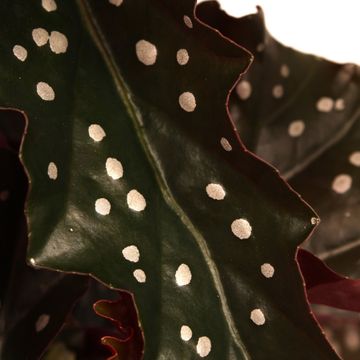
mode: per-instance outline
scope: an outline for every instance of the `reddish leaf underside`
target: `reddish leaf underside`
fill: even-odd
[[[333,271],[318,258],[309,252],[303,249],[299,249],[297,255],[297,260],[306,284],[308,300],[314,304],[322,304],[341,309],[360,312],[360,280],[354,280],[341,276]]]
[[[119,292],[119,299],[116,301],[100,300],[94,304],[94,309],[97,314],[113,322],[118,331],[118,337],[106,336],[101,339],[102,343],[112,350],[113,354],[108,360],[138,360],[142,359],[144,350],[144,340],[142,331],[139,322],[133,296],[129,293],[125,292]]]

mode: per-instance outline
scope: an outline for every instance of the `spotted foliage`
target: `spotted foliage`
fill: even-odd
[[[352,64],[337,64],[322,58],[298,52],[279,43],[267,31],[264,24],[264,15],[260,8],[257,13],[239,19],[231,17],[221,10],[216,2],[202,3],[198,8],[198,15],[205,21],[218,29],[225,35],[237,42],[246,46],[256,57],[249,71],[237,85],[230,100],[231,114],[242,140],[249,149],[276,167],[295,189],[313,206],[321,218],[321,222],[307,246],[336,270],[354,277],[359,277],[360,226],[358,220],[360,213],[360,170],[359,140],[360,136],[360,68]]]
[[[270,357],[280,359],[293,355],[293,359],[337,359],[311,315],[305,298],[302,280],[294,258],[297,246],[313,231],[315,214],[273,169],[249,153],[244,147],[227,112],[228,93],[251,62],[251,55],[194,17],[195,1],[129,0],[58,2],[20,0],[0,5],[0,12],[8,14],[0,25],[0,47],[0,84],[0,106],[23,109],[28,119],[28,127],[21,153],[32,186],[26,207],[30,240],[28,256],[31,265],[59,270],[90,274],[112,287],[127,289],[134,293],[145,340],[145,359],[177,358],[244,359]],[[272,95],[280,101],[287,92],[280,83],[273,86]],[[12,50],[17,43],[28,51],[24,62]],[[248,86],[247,97],[254,93]],[[44,316],[38,327],[46,323]],[[14,30],[8,34],[10,23]]]

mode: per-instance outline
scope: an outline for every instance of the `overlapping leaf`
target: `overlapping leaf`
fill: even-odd
[[[345,311],[334,311],[334,309],[324,306],[316,306],[314,310],[317,312],[317,318],[321,324],[327,337],[328,338],[338,354],[345,360],[358,360],[360,353],[360,336],[359,338],[360,323],[356,313]]]
[[[199,5],[198,13],[201,18],[235,41],[246,46],[255,56],[254,64],[233,93],[230,104],[232,115],[242,139],[248,148],[278,168],[282,174],[290,180],[290,184],[314,207],[322,220],[310,243],[310,249],[318,254],[335,269],[349,275],[359,276],[358,260],[360,232],[359,219],[360,157],[359,147],[360,99],[360,68],[351,64],[338,64],[310,55],[304,54],[284,46],[277,41],[266,31],[262,11],[258,8],[258,13],[239,19],[232,18],[219,9],[219,5],[213,1]]]
[[[299,249],[297,256],[301,271],[305,281],[307,290],[307,295],[311,304],[320,304],[356,312],[360,312],[360,281],[351,279],[341,276],[334,272],[315,256],[309,252],[303,249]]]
[[[2,340],[1,359],[37,359],[43,352],[62,326],[67,315],[75,302],[83,293],[86,289],[86,279],[80,276],[68,275],[42,270],[34,270],[26,264],[27,232],[23,209],[27,187],[27,180],[23,169],[19,161],[17,153],[24,125],[23,115],[19,112],[9,111],[0,111],[0,135],[4,140],[5,147],[0,147],[0,227],[1,265],[0,269],[1,283],[1,304],[0,331]]]
[[[87,292],[79,300],[68,318],[64,327],[48,350],[44,357],[45,360],[57,359],[56,354],[64,351],[66,355],[70,351],[72,356],[79,360],[92,360],[107,359],[116,351],[114,347],[104,346],[108,339],[115,340],[118,347],[120,360],[128,359],[135,360],[142,358],[143,346],[142,332],[139,326],[138,318],[133,297],[127,291],[112,290],[97,281],[93,279],[89,279],[89,287]]]
[[[102,300],[95,303],[94,308],[97,314],[113,322],[117,329],[115,336],[106,336],[102,338],[102,343],[111,349],[112,355],[108,360],[138,360],[143,358],[144,344],[143,334],[138,322],[138,315],[135,307],[134,300],[131,294],[125,292],[121,292],[118,299],[115,301]]]
[[[249,54],[197,20],[193,14],[194,1],[83,1],[58,3],[57,11],[47,12],[39,0],[35,4],[24,1],[0,3],[0,13],[5,15],[1,24],[0,102],[3,106],[20,108],[26,112],[30,123],[22,152],[22,158],[30,176],[31,188],[27,209],[30,232],[29,256],[37,265],[65,271],[88,273],[115,287],[127,289],[134,292],[145,337],[145,359],[177,358],[188,359],[206,356],[210,359],[262,359],[266,358],[321,359],[336,358],[308,311],[302,282],[294,259],[296,247],[313,231],[314,214],[279,177],[276,171],[253,157],[243,148],[225,109],[228,91],[251,61]],[[54,34],[49,45],[37,46],[32,39],[32,30],[40,27],[49,32],[62,32],[68,40],[68,47]],[[11,50],[16,43],[27,49],[27,58],[21,62]],[[110,160],[115,167],[105,167],[109,158],[119,161]]]

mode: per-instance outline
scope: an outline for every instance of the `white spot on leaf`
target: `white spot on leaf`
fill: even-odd
[[[30,258],[29,260],[31,264],[31,265],[35,266],[36,264],[36,262],[34,258]]]
[[[298,137],[302,135],[305,129],[305,125],[304,121],[300,120],[296,120],[292,122],[291,122],[288,128],[288,132],[291,137]]]
[[[151,65],[155,64],[157,56],[157,47],[148,41],[144,40],[141,40],[136,43],[136,54],[140,62],[141,62],[146,65]]]
[[[200,357],[206,357],[211,351],[211,341],[208,337],[204,336],[199,338],[197,343],[196,350]]]
[[[183,92],[179,97],[179,103],[182,109],[186,111],[187,112],[192,112],[195,110],[196,106],[196,100],[194,96],[191,92]]]
[[[311,223],[312,225],[316,225],[320,223],[320,219],[316,217],[312,217],[311,219]]]
[[[115,6],[120,6],[123,2],[123,0],[109,0],[109,3]]]
[[[223,200],[226,194],[223,188],[220,184],[211,183],[206,186],[206,191],[209,197],[215,200]]]
[[[274,86],[272,90],[272,94],[274,98],[279,99],[283,97],[284,93],[284,89],[282,85],[278,84]]]
[[[231,225],[231,229],[234,235],[240,239],[247,239],[251,236],[252,232],[252,228],[249,222],[245,219],[240,218],[233,221]]]
[[[186,325],[183,325],[181,328],[180,332],[180,336],[183,341],[189,341],[192,337],[192,331],[190,327]]]
[[[105,198],[100,198],[96,200],[95,205],[95,209],[97,213],[104,216],[109,214],[111,210],[111,205],[109,201]]]
[[[146,281],[146,276],[145,272],[141,269],[136,269],[133,273],[133,275],[138,282],[141,283],[145,283]]]
[[[255,309],[251,311],[250,318],[255,324],[259,326],[264,324],[266,320],[265,321],[265,317],[263,313],[260,309]]]
[[[336,100],[335,103],[335,109],[339,111],[341,111],[345,109],[345,103],[344,99],[340,98]]]
[[[178,64],[183,65],[187,64],[189,60],[189,55],[187,50],[185,49],[179,49],[177,52],[176,56]]]
[[[352,178],[350,175],[346,174],[341,174],[337,176],[336,176],[332,184],[332,188],[336,193],[341,194],[345,193],[351,188],[352,184]]]
[[[58,170],[56,164],[54,162],[50,162],[48,166],[48,172],[47,170],[48,176],[51,180],[56,180],[58,176]]]
[[[232,147],[228,140],[226,138],[222,137],[220,140],[220,143],[224,150],[229,152],[230,151],[232,150]]]
[[[317,102],[316,107],[318,111],[323,112],[329,112],[333,109],[334,105],[334,100],[329,97],[321,97]]]
[[[44,314],[40,315],[36,322],[35,327],[36,332],[40,332],[45,329],[45,328],[48,324],[50,320],[50,316],[47,314]]]
[[[272,278],[274,274],[275,270],[273,266],[272,265],[268,263],[265,263],[261,265],[261,272],[264,277],[268,278]]]
[[[115,180],[120,179],[123,175],[123,167],[120,161],[115,158],[108,158],[106,161],[106,169],[108,176]]]
[[[55,93],[53,89],[50,85],[45,82],[39,82],[36,87],[37,93],[43,101],[53,101],[55,98]]]
[[[176,282],[178,286],[183,286],[187,285],[191,282],[192,276],[191,270],[190,270],[189,266],[185,264],[181,264],[178,268],[175,274],[175,276]]]
[[[138,262],[140,257],[140,253],[136,245],[131,245],[126,247],[122,250],[122,253],[125,259],[131,262],[135,262],[134,263]]]
[[[56,0],[42,0],[42,7],[48,12],[56,11],[57,9],[57,5],[55,1]]]
[[[101,142],[106,135],[106,134],[102,127],[100,125],[96,124],[93,124],[89,126],[88,131],[89,136],[96,142]]]
[[[289,77],[290,73],[290,70],[288,66],[289,65],[283,64],[280,69],[280,73],[282,77],[286,78]]]
[[[49,41],[50,45],[51,51],[57,54],[65,53],[67,51],[68,43],[67,37],[63,34],[57,31],[52,31],[50,35]]]
[[[236,87],[236,92],[241,100],[247,100],[251,95],[252,91],[252,87],[249,81],[243,80],[239,82]]]
[[[43,46],[48,42],[49,36],[48,32],[45,29],[41,28],[37,28],[32,30],[32,37],[37,46],[39,46],[39,47]]]
[[[13,48],[13,53],[16,58],[21,61],[25,61],[27,57],[27,51],[23,46],[19,45],[15,45]]]
[[[188,28],[193,28],[193,24],[192,21],[189,16],[185,15],[184,14],[183,20],[185,24]]]
[[[356,151],[352,153],[349,157],[349,162],[353,165],[357,167],[360,167],[360,151]]]
[[[129,208],[135,211],[137,211],[139,212],[144,210],[146,206],[146,201],[144,197],[141,193],[134,189],[133,188],[127,195],[127,203]]]

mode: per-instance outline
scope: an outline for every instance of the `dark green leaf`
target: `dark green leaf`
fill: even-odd
[[[250,70],[233,93],[230,104],[232,116],[242,139],[248,148],[280,170],[284,177],[290,179],[290,183],[317,211],[322,221],[307,246],[336,270],[348,275],[359,277],[360,225],[358,219],[360,215],[360,146],[360,68],[351,64],[338,64],[310,55],[304,54],[284,46],[274,39],[265,29],[262,10],[258,8],[258,13],[239,19],[232,18],[220,11],[217,3],[211,2],[200,5],[197,12],[201,18],[238,43],[243,44],[255,54],[255,60]]]
[[[312,232],[314,214],[270,167],[256,159],[243,148],[225,107],[230,89],[250,62],[249,54],[193,18],[194,1],[126,0],[118,7],[104,1],[58,2],[58,11],[47,13],[39,3],[23,1],[1,3],[0,48],[0,104],[23,109],[30,120],[22,154],[32,185],[27,207],[30,236],[29,257],[39,266],[91,274],[112,286],[132,291],[135,295],[145,338],[145,359],[188,359],[207,356],[211,359],[288,359],[337,359],[309,312],[300,275],[294,259],[297,246]],[[37,47],[31,37],[32,29],[40,28],[64,33],[69,41],[66,53],[53,54],[48,45]],[[121,161],[124,174],[118,166],[113,180],[107,173],[105,165],[109,157]],[[23,63],[13,56],[12,49],[16,43],[28,49],[28,57]],[[262,275],[260,266],[271,262],[276,274],[270,279]],[[178,49],[187,49],[189,60],[184,66],[177,62]],[[181,340],[180,330],[184,325],[193,329],[190,341]],[[93,124],[100,125],[106,134],[104,138],[99,131],[93,133]],[[187,53],[180,52],[179,62],[183,63]],[[134,246],[140,251],[140,261],[135,263],[138,259]],[[187,338],[189,331],[183,331],[183,338]]]
[[[321,304],[336,308],[347,310],[355,312],[360,312],[360,280],[355,280],[343,277],[333,271],[328,267],[318,258],[309,252],[303,249],[299,249],[297,256],[302,275],[303,275],[307,290],[307,296],[310,303],[315,304]]]

